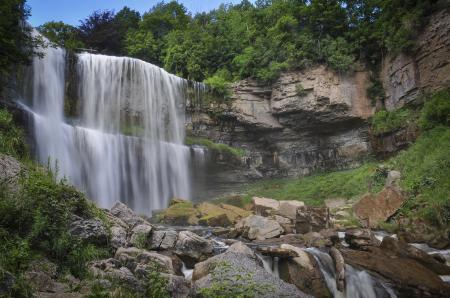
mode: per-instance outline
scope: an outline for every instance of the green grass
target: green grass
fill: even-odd
[[[369,163],[356,169],[334,172],[318,174],[297,179],[285,179],[261,181],[251,185],[245,190],[244,202],[249,202],[252,196],[256,196],[272,198],[278,200],[299,200],[303,201],[308,205],[321,205],[328,198],[340,198],[351,199],[370,191],[376,191],[380,190],[384,181],[383,176],[381,179],[375,163]]]
[[[241,157],[246,155],[246,151],[244,149],[232,147],[225,144],[217,143],[205,138],[195,137],[186,137],[185,144],[188,145],[198,145],[206,147],[211,150],[219,152],[223,154],[228,154],[237,157]]]

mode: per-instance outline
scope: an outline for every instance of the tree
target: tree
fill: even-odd
[[[52,42],[59,46],[63,47],[70,50],[70,49],[83,48],[84,46],[83,42],[80,39],[80,32],[76,27],[66,24],[62,22],[57,22],[53,21],[45,23],[37,28],[38,31]]]
[[[115,54],[120,53],[121,47],[121,40],[117,24],[116,25],[114,12],[109,10],[103,11],[95,11],[87,18],[81,21],[81,25],[79,27],[81,39],[86,45],[86,46],[94,49],[102,53],[109,54]]]

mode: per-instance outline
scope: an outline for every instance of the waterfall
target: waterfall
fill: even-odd
[[[98,203],[101,207],[108,208],[116,201],[121,201],[141,213],[149,214],[153,210],[167,207],[168,201],[171,197],[190,199],[189,159],[191,154],[190,149],[183,145],[184,137],[185,80],[170,74],[158,67],[140,60],[123,57],[115,57],[83,53],[77,55],[76,70],[77,103],[79,110],[75,118],[69,121],[65,115],[65,86],[66,55],[64,49],[49,47],[44,50],[45,54],[43,59],[35,57],[30,71],[31,99],[27,101],[33,122],[36,154],[39,161],[45,164],[50,157],[52,163],[57,162],[59,176],[64,177]]]
[[[312,254],[316,259],[323,275],[327,286],[332,294],[336,298],[342,297],[351,298],[376,298],[378,297],[395,298],[396,296],[393,290],[387,285],[381,281],[372,277],[372,276],[365,271],[358,270],[349,265],[345,264],[345,273],[346,287],[344,293],[337,290],[337,287],[335,279],[335,270],[333,261],[330,255],[316,248],[309,248],[305,250]]]

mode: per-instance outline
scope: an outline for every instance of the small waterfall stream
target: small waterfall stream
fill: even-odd
[[[187,84],[185,80],[170,74],[158,67],[140,60],[123,57],[115,57],[83,53],[77,55],[76,70],[78,115],[69,122],[65,115],[65,105],[69,104],[65,98],[65,88],[66,52],[59,48],[49,47],[44,50],[45,55],[43,59],[35,58],[29,74],[28,89],[32,95],[25,96],[25,101],[33,121],[36,155],[39,161],[46,164],[50,157],[52,165],[56,160],[60,177],[65,176],[73,184],[86,193],[102,207],[109,208],[116,201],[122,201],[140,213],[148,214],[153,210],[167,207],[168,200],[172,197],[190,199],[191,195],[189,169],[190,156],[198,154],[201,159],[203,152],[184,146],[184,121]]]

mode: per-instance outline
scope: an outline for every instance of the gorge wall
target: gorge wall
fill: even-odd
[[[337,74],[320,65],[307,70],[283,73],[272,86],[262,86],[252,80],[244,80],[234,84],[230,106],[222,107],[222,112],[213,116],[208,111],[193,116],[190,124],[191,134],[211,139],[218,142],[245,149],[247,153],[242,159],[240,167],[227,166],[223,160],[219,171],[213,167],[209,167],[209,184],[213,181],[231,184],[267,177],[290,177],[307,175],[318,171],[344,169],[358,166],[370,152],[370,145],[367,121],[374,111],[366,94],[368,76],[367,72],[362,71],[349,75]],[[221,156],[218,156],[219,165]]]
[[[362,70],[349,75],[334,73],[322,65],[307,69],[282,73],[280,77],[274,84],[263,86],[252,80],[244,80],[234,84],[232,89],[231,104],[219,107],[212,105],[192,116],[188,128],[191,134],[211,139],[217,142],[245,149],[247,153],[241,160],[239,165],[227,162],[226,157],[219,154],[214,156],[215,162],[207,167],[207,175],[211,193],[220,192],[228,185],[234,188],[236,184],[267,177],[293,177],[307,175],[314,172],[349,168],[357,166],[372,153],[390,154],[404,148],[416,138],[418,132],[401,130],[377,136],[370,135],[367,119],[371,117],[379,105],[372,105],[365,91],[369,85],[369,73]],[[450,86],[450,12],[445,10],[432,15],[428,24],[418,38],[416,50],[411,54],[388,55],[383,61],[380,74],[386,96],[383,104],[386,109],[391,111],[421,99],[420,95],[442,89]]]

